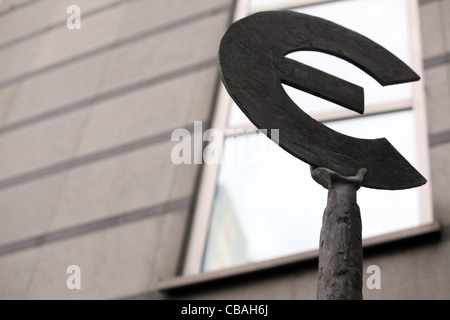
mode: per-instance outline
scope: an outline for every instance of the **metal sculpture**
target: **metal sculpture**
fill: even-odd
[[[384,48],[364,36],[329,21],[309,15],[288,11],[268,11],[254,14],[232,24],[222,38],[219,51],[221,77],[228,92],[235,102],[256,127],[260,129],[279,128],[279,145],[290,154],[311,165],[313,179],[329,190],[328,204],[325,212],[320,241],[318,299],[360,299],[362,287],[362,261],[361,224],[356,199],[356,192],[360,186],[371,188],[395,190],[416,187],[426,183],[426,179],[385,139],[359,139],[341,134],[316,121],[298,107],[285,93],[282,84],[286,84],[335,103],[362,114],[364,110],[364,93],[361,87],[306,65],[285,57],[289,53],[303,50],[323,52],[343,59],[357,66],[383,85],[388,85],[420,80],[419,76],[404,63]],[[338,248],[338,243],[343,243],[343,247]],[[271,130],[265,130],[269,136]],[[339,280],[339,275],[346,275]]]

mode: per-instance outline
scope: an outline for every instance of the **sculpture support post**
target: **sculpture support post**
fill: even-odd
[[[326,209],[325,209],[320,237],[319,256],[319,269],[317,295],[317,300],[362,300],[362,269],[363,257],[361,231],[362,227],[359,207],[356,201],[356,193],[362,183],[367,170],[361,168],[355,176],[345,177],[325,168],[311,168],[311,173],[314,180],[329,190]]]

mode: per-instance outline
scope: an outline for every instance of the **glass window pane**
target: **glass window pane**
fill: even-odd
[[[230,104],[230,106],[228,118],[228,126],[234,126],[243,125],[250,122],[248,118],[234,102],[233,100]]]
[[[320,17],[337,23],[368,37],[377,43],[383,46],[403,61],[408,64],[410,60],[410,51],[407,9],[407,0],[347,0],[341,1],[329,2],[292,9],[292,10]],[[358,85],[364,88],[365,105],[385,103],[390,101],[409,100],[412,96],[412,87],[410,83],[389,86],[383,87],[371,77],[355,66],[339,58],[324,53],[303,51],[290,53],[286,56]],[[333,103],[296,89],[284,84],[283,87],[292,100],[306,112],[311,115],[317,112],[331,111],[341,107]],[[247,118],[233,102],[228,119],[229,126],[248,122]],[[274,4],[280,1],[272,0],[253,0],[251,5]]]
[[[405,62],[408,63],[410,58],[409,51],[409,41],[407,0],[347,0],[330,2],[322,4],[298,8],[293,10],[327,19],[364,35],[370,39],[383,46]]]
[[[274,5],[279,4],[283,2],[285,2],[285,0],[250,0],[250,7],[253,8],[268,5]]]
[[[284,151],[262,134],[254,134],[227,138],[225,144],[225,153],[230,154],[247,154],[248,146],[257,144],[261,154],[268,154],[270,158],[260,158],[257,164],[247,156],[242,161],[235,161],[236,157],[225,158],[220,170],[209,235],[205,255],[203,271],[210,271],[250,262],[263,260],[295,253],[301,251],[314,249],[317,242],[316,233],[321,219],[321,214],[310,214],[323,206],[326,196],[326,191],[312,180],[309,174],[309,167]],[[318,197],[318,201],[307,201],[313,197]],[[227,224],[219,223],[227,219]],[[315,189],[314,194],[308,191]]]
[[[361,188],[358,192],[358,203],[360,207],[363,223],[363,237],[373,236],[395,231],[416,226],[420,224],[418,188],[394,191],[390,190],[377,190],[365,188]],[[338,132],[360,138],[377,138],[386,137],[389,141],[412,165],[416,167],[416,140],[414,126],[414,115],[412,110],[402,111],[364,117],[357,119],[330,122],[325,124]]]
[[[221,165],[203,266],[203,271],[210,271],[242,264],[280,257],[318,248],[319,236],[323,212],[326,206],[327,191],[312,180],[308,165],[290,155],[262,134],[248,134],[235,137],[228,137],[225,142],[225,153],[232,156],[226,157]],[[397,191],[386,191],[361,188],[358,192],[358,203],[361,209],[363,225],[363,238],[414,226],[419,224],[417,189]],[[332,128],[346,134],[363,138],[387,137],[394,146],[413,164],[415,159],[413,120],[412,110],[327,123]],[[260,155],[256,160],[252,155],[256,153]],[[237,155],[242,155],[237,162]]]
[[[226,137],[224,161],[220,168],[203,263],[203,272],[285,256],[318,248],[319,236],[323,212],[326,205],[327,191],[312,180],[308,165],[290,155],[262,134],[246,134],[235,137]],[[407,0],[347,0],[324,3],[292,9],[330,20],[363,34],[386,48],[406,63],[410,62],[407,8]],[[398,191],[389,191],[361,188],[358,192],[358,203],[361,209],[363,225],[363,238],[374,236],[420,225],[417,188]],[[412,165],[416,164],[414,117],[413,110],[360,117],[325,123],[329,127],[344,134],[361,138],[373,138],[386,137]],[[364,87],[366,105],[402,100],[409,101],[412,96],[411,84],[406,84],[383,87],[358,68],[338,58],[317,52],[295,52],[287,56]],[[341,107],[283,84],[288,95],[305,111],[314,117],[314,113],[335,110]],[[250,121],[232,101],[228,117],[228,126],[238,126]],[[251,5],[262,5],[278,2],[274,0],[252,0]]]
[[[320,17],[337,23],[366,36],[387,49],[403,61],[408,64],[410,60],[410,52],[407,9],[407,0],[349,0],[345,1],[339,1],[293,9],[296,11]],[[371,77],[358,68],[343,60],[323,53],[313,52],[295,52],[286,56],[293,59],[304,63],[358,85],[364,88],[365,104],[377,104],[395,100],[403,100],[412,98],[411,83],[383,87]],[[293,100],[309,113],[314,112],[332,110],[336,105],[317,98],[284,85],[284,87]]]

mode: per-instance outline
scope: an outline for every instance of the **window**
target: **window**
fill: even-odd
[[[221,87],[219,91],[217,110],[212,126],[227,133],[224,143],[222,164],[216,165],[205,165],[183,274],[197,274],[281,257],[318,249],[319,235],[328,192],[311,179],[308,165],[285,152],[263,134],[259,133]],[[287,86],[283,85],[287,94],[311,116],[339,132],[361,138],[374,138],[385,137],[429,180],[427,135],[422,81],[405,84],[383,87],[358,68],[338,58],[315,52],[294,52],[287,56],[364,87],[365,93],[365,112],[362,116],[334,104]],[[421,62],[417,2],[406,0],[354,0],[332,1],[308,0],[298,1],[252,0],[237,2],[236,19],[253,12],[277,9],[288,9],[321,17],[335,22],[367,36],[393,53],[420,74],[422,69]],[[360,207],[363,225],[363,239],[403,230],[430,223],[432,219],[429,183],[419,188],[395,191],[389,191],[361,188],[358,192],[358,203]]]

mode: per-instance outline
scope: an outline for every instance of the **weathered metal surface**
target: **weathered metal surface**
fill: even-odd
[[[360,113],[364,112],[364,97],[362,88],[331,75],[285,57],[287,53],[303,50],[320,51],[344,59],[357,66],[377,80],[380,84],[385,85],[415,81],[420,79],[408,66],[385,49],[364,36],[326,20],[290,11],[269,11],[254,14],[238,21],[231,25],[222,39],[219,54],[222,79],[230,95],[245,114],[260,129],[279,129],[279,145],[289,153],[313,166],[328,168],[344,176],[351,176],[361,168],[367,168],[368,172],[363,183],[365,187],[381,189],[402,189],[420,186],[426,182],[425,178],[410,165],[386,139],[358,139],[341,134],[316,121],[304,112],[287,96],[281,84],[286,84],[328,100]]]
[[[367,172],[367,169],[360,169],[355,176],[342,176],[328,169],[318,167],[311,170],[312,177],[320,184],[329,190],[328,193],[327,206],[324,213],[320,236],[319,257],[319,268],[317,294],[317,300],[362,300],[362,273],[363,253],[361,232],[362,228],[360,210],[356,200],[356,194],[362,183]]]

